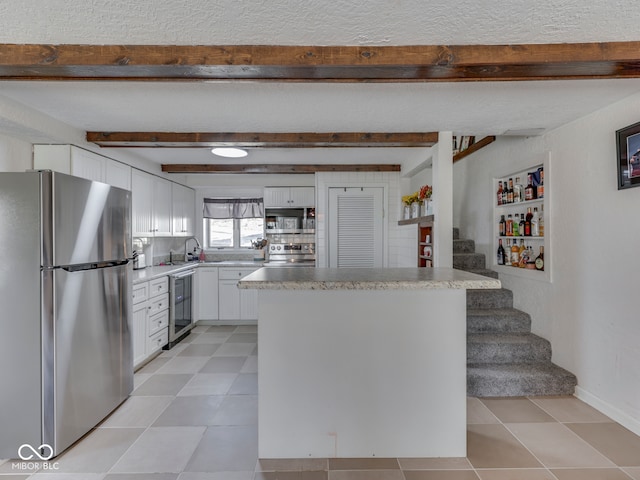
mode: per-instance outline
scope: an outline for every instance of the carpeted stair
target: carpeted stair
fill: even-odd
[[[573,374],[551,363],[551,346],[548,341],[531,333],[531,320],[529,314],[513,307],[513,293],[505,288],[493,290],[467,290],[467,395],[481,397],[543,395],[564,395],[573,394],[577,381]],[[484,255],[475,253],[475,243],[471,240],[459,239],[459,230],[454,228],[453,264],[455,268],[491,277],[498,278],[498,273],[487,269]]]

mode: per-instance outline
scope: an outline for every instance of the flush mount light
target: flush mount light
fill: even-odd
[[[215,148],[210,151],[215,155],[230,158],[239,158],[247,156],[248,152],[244,150],[237,148]]]

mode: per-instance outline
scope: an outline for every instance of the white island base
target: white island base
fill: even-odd
[[[268,283],[269,269],[263,269],[242,280],[240,288],[259,288],[258,351],[259,405],[259,458],[353,457],[466,457],[466,290],[455,286],[401,289],[396,282],[389,290],[377,283],[364,288],[361,282],[349,283],[344,290],[335,282],[290,289],[283,283]],[[490,288],[500,287],[497,281]]]

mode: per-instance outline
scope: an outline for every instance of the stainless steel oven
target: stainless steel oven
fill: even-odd
[[[189,334],[193,326],[194,277],[195,269],[188,270],[176,273],[170,276],[170,299],[169,322],[169,342],[165,349],[171,348]]]
[[[269,245],[267,265],[274,266],[282,265],[291,266],[315,266],[315,243],[273,243]]]

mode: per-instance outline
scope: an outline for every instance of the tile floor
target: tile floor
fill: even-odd
[[[15,470],[11,461],[0,462],[0,480],[272,480],[629,480],[640,480],[640,438],[574,397],[554,397],[468,399],[468,458],[440,459],[384,458],[344,459],[257,460],[257,335],[255,326],[221,327],[198,326],[187,339],[170,351],[164,352],[136,374],[134,394],[96,429],[55,460],[59,470],[31,472]]]

